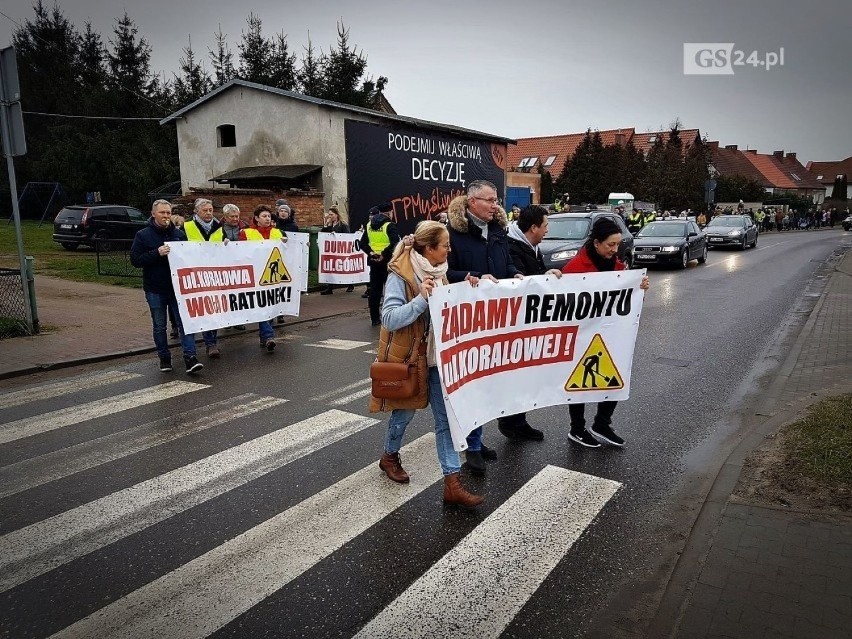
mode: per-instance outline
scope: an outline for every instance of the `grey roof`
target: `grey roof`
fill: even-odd
[[[321,170],[323,166],[317,165],[261,165],[263,166],[241,167],[221,174],[210,179],[209,181],[220,182],[239,180],[274,178],[293,180],[315,172]]]
[[[215,89],[192,103],[173,113],[160,121],[161,125],[181,117],[186,113],[223,92],[237,86],[268,92],[285,97],[335,109],[369,116],[378,119],[400,122],[416,128],[425,128],[457,134],[461,134],[479,139],[511,144],[516,144],[516,140],[465,128],[398,115],[393,115],[377,111],[317,98],[294,92],[254,83],[239,79],[235,79]]]

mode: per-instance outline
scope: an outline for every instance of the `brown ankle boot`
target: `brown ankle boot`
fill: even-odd
[[[410,478],[401,465],[399,453],[389,453],[385,452],[381,458],[379,464],[380,469],[393,481],[399,483],[409,483]]]
[[[444,489],[443,500],[445,504],[455,504],[467,507],[474,507],[479,505],[484,501],[484,497],[470,493],[463,486],[460,481],[459,473],[454,473],[449,475],[444,476]]]

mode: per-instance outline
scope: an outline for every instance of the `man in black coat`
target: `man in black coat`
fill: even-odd
[[[447,279],[452,283],[466,280],[475,285],[480,278],[495,280],[515,277],[523,278],[510,257],[506,231],[508,223],[504,210],[500,207],[495,185],[482,179],[468,183],[467,195],[454,198],[448,209],[448,227],[451,249],[448,259]],[[466,462],[473,473],[484,474],[486,470],[484,459],[496,459],[496,452],[482,444],[482,427],[478,427],[467,436]]]
[[[370,211],[370,218],[367,223],[360,242],[361,249],[368,255],[368,262],[370,270],[368,303],[372,326],[381,326],[381,301],[383,294],[384,286],[388,276],[387,266],[390,261],[397,243],[401,240],[396,225],[391,219],[390,215],[394,209],[390,202],[385,202],[377,207],[373,207]]]
[[[173,369],[166,331],[167,312],[170,307],[181,339],[185,365],[187,373],[195,373],[202,369],[203,365],[197,361],[194,337],[184,333],[172,281],[168,258],[170,248],[165,242],[186,241],[186,235],[171,222],[171,204],[165,200],[156,200],[152,206],[152,211],[148,226],[138,231],[133,240],[130,257],[132,265],[143,270],[143,288],[150,311],[153,325],[153,337],[159,358],[161,372],[169,372]]]
[[[529,205],[521,211],[516,221],[508,226],[508,244],[510,257],[517,270],[525,276],[548,274],[558,278],[563,274],[559,269],[546,269],[538,246],[548,231],[547,209],[537,205]],[[544,436],[542,431],[531,427],[527,422],[525,413],[498,418],[498,427],[500,432],[510,439],[523,440],[542,440]]]

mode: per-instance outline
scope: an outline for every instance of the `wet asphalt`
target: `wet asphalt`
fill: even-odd
[[[490,424],[483,440],[499,453],[484,478],[464,476],[468,485],[488,498],[474,513],[442,508],[440,483],[436,483],[215,633],[217,637],[350,637],[548,464],[618,481],[622,487],[505,629],[504,637],[576,637],[638,633],[650,617],[715,473],[741,434],[742,419],[753,410],[820,290],[823,264],[848,237],[839,231],[762,234],[755,250],[711,250],[707,264],[690,263],[687,269],[652,269],[637,342],[630,399],[618,405],[613,426],[628,441],[624,449],[580,449],[567,441],[567,410],[556,407],[528,414],[530,424],[545,431],[544,442],[510,443]],[[161,419],[180,426],[183,413],[215,400],[251,393],[288,399],[280,406],[0,499],[0,531],[3,535],[329,409],[327,400],[311,400],[366,379],[377,335],[365,312],[294,327],[273,357],[261,351],[250,334],[222,341],[223,359],[209,363],[198,380],[212,389],[6,444],[0,453],[2,467],[74,445],[141,423]],[[45,637],[167,573],[378,460],[387,419],[349,437],[0,594],[0,637]],[[164,382],[150,355],[17,380],[7,387],[58,380],[94,370],[116,367],[142,376],[110,386],[113,395]],[[103,388],[0,411],[2,423],[106,397]],[[431,413],[422,410],[408,429],[406,443],[432,430]],[[327,338],[363,341],[367,345],[350,350],[330,350],[307,346]],[[333,408],[368,415],[365,396]],[[170,379],[184,379],[178,370]]]

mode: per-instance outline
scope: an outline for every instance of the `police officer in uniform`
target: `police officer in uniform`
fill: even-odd
[[[642,214],[639,210],[634,208],[630,214],[627,219],[627,226],[629,231],[634,235],[639,232],[644,224],[644,218]]]
[[[368,302],[372,325],[381,326],[381,313],[380,305],[386,280],[388,276],[387,266],[392,256],[394,249],[400,238],[397,228],[388,215],[393,210],[391,204],[387,202],[371,209],[371,218],[367,224],[361,240],[361,247],[368,256],[370,270]]]

